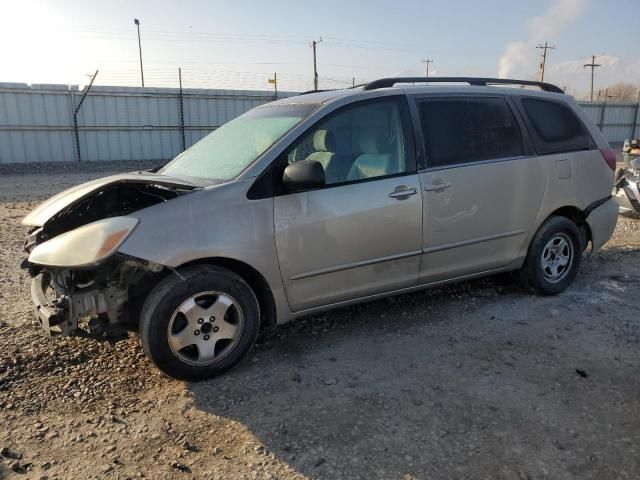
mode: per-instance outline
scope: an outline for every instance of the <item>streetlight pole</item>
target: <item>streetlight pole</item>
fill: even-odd
[[[135,18],[134,22],[137,27],[138,40],[139,48],[139,59],[140,63],[141,81],[142,86],[144,89],[144,75],[143,71],[142,54],[141,49],[140,28],[140,24],[139,19]]]

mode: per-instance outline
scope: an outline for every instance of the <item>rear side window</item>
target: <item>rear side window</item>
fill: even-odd
[[[514,157],[523,155],[522,135],[518,125],[506,101],[501,98],[432,98],[419,103],[421,123],[429,167],[438,167],[487,160]]]
[[[589,149],[592,144],[592,140],[584,125],[571,108],[560,102],[529,98],[523,98],[522,105],[525,113],[533,129],[532,135],[537,152],[547,154]]]

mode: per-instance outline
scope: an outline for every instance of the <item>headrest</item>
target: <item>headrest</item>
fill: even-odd
[[[335,138],[331,131],[326,130],[322,129],[315,132],[313,139],[313,144],[315,151],[335,152]]]
[[[376,128],[369,128],[361,130],[359,141],[360,147],[363,153],[377,155],[386,154],[390,153],[392,145],[388,135],[382,129]]]

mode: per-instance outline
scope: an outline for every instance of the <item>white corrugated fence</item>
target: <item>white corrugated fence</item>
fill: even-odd
[[[57,85],[32,85],[0,82],[0,163],[59,162],[121,160],[166,160],[172,158],[183,150],[183,146],[188,147],[219,126],[254,107],[273,100],[275,94],[270,91],[184,89],[181,96],[179,89],[93,86],[78,111],[76,124],[74,114],[84,93],[77,86]],[[588,115],[601,129],[611,144],[619,144],[634,133],[640,136],[638,104],[625,104],[581,103]],[[280,92],[279,97],[296,95],[290,92]]]
[[[187,148],[214,129],[250,109],[274,99],[274,92],[263,91],[185,89],[181,96],[179,89],[93,86],[77,113],[77,137],[74,121],[74,112],[80,103],[83,93],[76,86],[56,85],[31,85],[0,82],[0,163],[9,163],[123,160],[164,160],[172,158],[183,150],[183,136]],[[293,93],[279,92],[278,98],[294,95]]]

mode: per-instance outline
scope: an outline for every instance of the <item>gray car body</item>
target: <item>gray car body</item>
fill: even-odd
[[[140,223],[120,247],[119,252],[173,268],[200,261],[223,261],[250,267],[269,285],[278,323],[319,311],[425,287],[519,268],[523,262],[531,239],[543,221],[558,210],[584,213],[593,250],[597,250],[610,238],[617,220],[617,205],[609,199],[614,175],[599,152],[609,144],[568,95],[507,88],[466,86],[412,86],[365,91],[356,89],[311,94],[284,99],[279,103],[318,103],[318,109],[283,137],[232,181],[204,188],[184,196],[131,213]],[[580,116],[599,148],[593,150],[541,156],[534,155],[437,169],[428,168],[404,176],[253,200],[247,194],[256,180],[288,146],[317,121],[342,106],[367,99],[406,94],[412,104],[412,98],[439,95],[485,95],[510,97],[523,94],[553,99],[567,104]],[[421,193],[401,202],[387,195],[400,185],[415,188]],[[439,192],[432,187],[443,182],[452,186]]]

